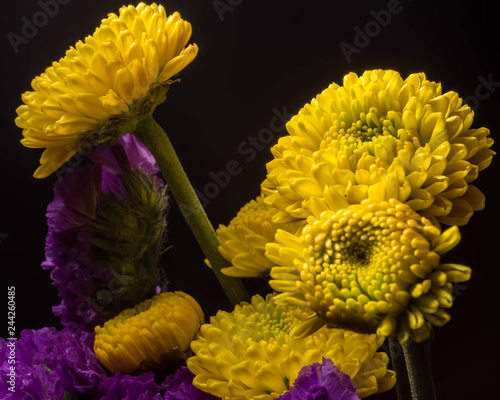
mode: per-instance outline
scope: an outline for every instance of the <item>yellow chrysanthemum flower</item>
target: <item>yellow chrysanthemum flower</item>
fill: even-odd
[[[25,104],[17,109],[16,123],[23,131],[22,145],[33,148],[46,148],[40,160],[41,165],[33,175],[39,179],[48,176],[79,151],[84,151],[90,146],[106,142],[134,129],[134,117],[152,112],[158,103],[164,101],[171,77],[181,70],[195,58],[198,49],[196,45],[185,47],[191,35],[191,25],[182,19],[177,12],[168,16],[162,5],[141,3],[136,7],[131,5],[122,7],[118,16],[111,13],[92,34],[69,49],[64,57],[54,63],[32,81],[33,90],[23,94],[22,99]]]
[[[488,166],[494,153],[490,148],[493,142],[487,128],[471,129],[473,112],[454,91],[442,94],[441,84],[429,81],[423,73],[413,74],[404,80],[398,72],[390,70],[367,71],[360,77],[353,73],[346,74],[342,87],[334,83],[301,109],[286,125],[289,135],[281,138],[272,149],[275,158],[267,165],[268,174],[262,188],[267,200],[280,210],[274,220],[284,222],[307,218],[310,214],[308,201],[313,197],[323,197],[325,188],[336,187],[353,205],[367,198],[381,201],[396,198],[411,205],[414,209],[434,222],[460,226],[466,224],[474,211],[484,208],[484,195],[474,186],[470,185],[480,171]]]
[[[242,207],[234,219],[230,222],[228,226],[220,225],[216,232],[221,244],[218,249],[222,256],[227,260],[231,262],[232,266],[222,269],[223,273],[229,276],[238,277],[259,277],[264,275],[268,275],[270,270],[274,264],[265,257],[265,247],[267,243],[273,242],[275,233],[279,229],[294,233],[305,224],[301,222],[285,224],[273,223],[272,219],[277,210],[272,206],[264,202],[263,198],[259,196]]]
[[[275,243],[266,246],[266,256],[278,265],[271,270],[271,288],[283,292],[276,297],[275,302],[310,307],[317,315],[297,329],[298,336],[309,333],[323,324],[396,338],[403,344],[411,337],[415,341],[425,340],[429,335],[432,325],[440,326],[448,322],[450,315],[444,310],[452,306],[453,298],[452,293],[453,283],[469,280],[471,271],[463,265],[440,263],[440,257],[454,247],[460,240],[459,229],[455,226],[443,232],[426,218],[421,216],[405,204],[393,199],[388,202],[376,202],[368,199],[360,203],[336,210],[323,212],[318,216],[311,216],[300,237],[281,231],[277,233]]]
[[[196,375],[193,384],[200,389],[226,400],[270,400],[278,397],[292,386],[301,368],[307,365],[321,361],[323,357],[331,359],[340,370],[350,376],[359,396],[363,397],[390,389],[395,383],[395,373],[387,369],[388,357],[386,353],[376,351],[385,338],[374,335],[365,335],[338,329],[328,329],[324,327],[305,339],[293,339],[290,335],[291,330],[299,323],[308,317],[310,311],[297,307],[276,305],[269,294],[266,299],[256,295],[251,299],[251,304],[243,303],[235,308],[231,314],[221,311],[206,324],[202,325],[197,338],[190,344],[195,356],[189,358],[187,362],[189,369]]]
[[[137,305],[133,308],[125,310],[111,320],[106,321],[102,327],[98,326],[95,329],[96,334],[94,346],[94,350],[101,363],[111,372],[131,373],[144,364],[161,365],[162,360],[172,351],[178,351],[183,352],[189,349],[190,342],[195,336],[204,319],[203,313],[198,303],[190,296],[185,293],[177,291],[162,293]]]

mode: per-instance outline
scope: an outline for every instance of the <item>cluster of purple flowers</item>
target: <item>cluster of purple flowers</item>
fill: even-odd
[[[15,391],[9,390],[8,382],[4,379],[0,380],[0,392],[3,400],[49,400],[78,399],[101,400],[211,400],[215,398],[195,388],[192,384],[193,374],[184,366],[163,382],[156,384],[154,373],[148,372],[135,376],[116,373],[111,375],[104,370],[92,349],[95,335],[83,332],[80,336],[65,329],[59,331],[51,327],[38,330],[24,330],[16,342]],[[8,341],[0,338],[0,352],[3,362],[0,366],[1,377],[7,376],[12,365],[8,363],[7,353],[9,352]]]

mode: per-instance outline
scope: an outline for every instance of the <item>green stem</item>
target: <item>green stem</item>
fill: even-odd
[[[418,343],[411,341],[403,345],[403,349],[410,383],[413,400],[436,400],[436,395],[434,387],[434,383],[432,373],[430,355],[430,341],[426,340]]]
[[[134,133],[146,146],[154,156],[171,191],[196,239],[209,262],[228,299],[233,306],[242,301],[249,301],[249,296],[241,280],[224,275],[220,270],[230,265],[221,255],[218,250],[219,242],[213,227],[208,218],[187,176],[167,135],[159,124],[150,115],[143,118],[138,122]]]
[[[409,383],[407,370],[404,357],[403,350],[397,339],[389,338],[389,344],[391,356],[392,365],[392,369],[396,372],[396,386],[397,396],[398,400],[412,400],[411,388]]]

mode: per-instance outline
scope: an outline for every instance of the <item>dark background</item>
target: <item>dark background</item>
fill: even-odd
[[[172,87],[166,102],[157,109],[155,117],[168,133],[193,184],[200,191],[213,180],[209,174],[225,170],[227,162],[235,159],[242,171],[205,206],[213,225],[227,224],[243,204],[259,194],[259,186],[265,175],[265,163],[271,159],[269,149],[279,135],[250,161],[237,149],[240,144],[270,125],[274,109],[294,114],[332,82],[341,83],[344,75],[351,71],[361,74],[367,69],[382,68],[396,69],[405,77],[410,73],[424,71],[430,80],[442,82],[444,91],[455,90],[476,108],[474,127],[487,126],[495,139],[500,129],[498,109],[500,94],[494,84],[490,91],[479,88],[481,77],[500,83],[499,41],[497,11],[493,3],[474,1],[401,1],[397,14],[348,62],[340,47],[341,41],[353,45],[356,27],[362,30],[374,18],[372,13],[387,9],[388,1],[336,2],[332,1],[198,0],[186,1],[172,0],[164,3],[169,14],[176,10],[193,25],[192,43],[197,43],[200,50],[194,62],[181,73],[182,82]],[[39,181],[33,177],[41,151],[20,146],[21,131],[13,122],[24,91],[30,90],[30,81],[54,61],[59,59],[70,45],[92,33],[108,12],[118,12],[123,0],[67,0],[28,43],[20,44],[16,54],[7,37],[9,31],[20,35],[24,17],[30,19],[42,9],[35,0],[9,0],[2,5],[1,49],[2,61],[2,142],[0,154],[0,241],[1,279],[6,303],[8,286],[16,286],[16,329],[39,328],[49,325],[59,326],[50,309],[59,302],[47,272],[41,269],[46,231],[45,209],[53,199],[52,187],[55,175]],[[498,239],[498,159],[475,181],[487,198],[487,209],[477,213],[462,231],[462,242],[446,257],[447,261],[470,265],[473,270],[472,279],[458,288],[450,322],[438,330],[431,349],[438,399],[494,398],[498,379],[497,285],[499,264],[496,252]],[[168,234],[170,248],[161,261],[173,288],[192,294],[203,306],[207,315],[228,307],[215,279],[203,263],[203,257],[175,204],[171,201]],[[396,392],[392,391],[372,398],[393,399]]]

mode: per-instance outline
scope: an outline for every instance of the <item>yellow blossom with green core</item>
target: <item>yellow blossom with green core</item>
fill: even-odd
[[[454,91],[443,93],[441,84],[427,80],[425,73],[415,73],[403,79],[398,72],[391,70],[371,70],[358,77],[354,72],[344,76],[343,86],[333,83],[303,108],[286,125],[289,135],[282,137],[272,149],[274,159],[267,164],[268,175],[261,187],[267,200],[281,211],[274,217],[276,221],[286,222],[306,218],[310,215],[309,202],[312,197],[324,198],[324,189],[333,187],[341,191],[350,204],[356,204],[367,198],[380,201],[395,198],[407,203],[414,209],[434,222],[460,226],[466,224],[474,212],[484,207],[484,195],[471,183],[490,163],[494,153],[490,148],[493,142],[486,128],[471,128],[474,113]]]
[[[266,244],[274,241],[274,235],[278,229],[283,229],[294,234],[304,223],[300,222],[296,223],[280,224],[271,221],[277,210],[272,206],[266,203],[261,195],[258,197],[243,206],[228,226],[220,225],[216,232],[221,244],[218,249],[224,258],[231,262],[232,266],[222,269],[223,273],[229,276],[238,277],[259,277],[264,275],[268,275],[273,263],[265,257],[265,248]]]
[[[377,202],[368,199],[363,202],[333,211],[329,210],[308,218],[308,222],[299,237],[279,230],[275,242],[266,246],[266,256],[277,264],[271,271],[271,286],[282,293],[277,296],[275,302],[309,307],[317,314],[296,330],[297,336],[306,335],[322,324],[395,338],[404,343],[410,338],[417,342],[428,338],[432,325],[441,326],[449,321],[450,316],[446,311],[453,303],[453,283],[467,281],[470,277],[470,268],[462,265],[441,262],[441,257],[460,242],[459,229],[455,226],[443,232],[428,220],[412,210],[410,206],[395,199],[385,202]]]
[[[196,334],[204,319],[203,313],[200,306],[192,297],[185,293],[178,291],[162,293],[137,305],[133,308],[125,310],[111,320],[106,321],[102,327],[98,326],[95,329],[96,334],[94,346],[94,350],[101,363],[111,372],[131,373],[145,364],[152,365],[160,365],[167,355],[173,351],[183,352],[189,349],[189,344]]]
[[[188,367],[195,375],[193,384],[200,389],[226,400],[269,400],[279,397],[293,385],[301,368],[312,363],[321,362],[323,357],[331,359],[342,371],[350,376],[359,396],[363,398],[375,393],[386,391],[395,385],[395,373],[387,369],[388,357],[386,353],[376,351],[385,339],[376,335],[365,335],[339,329],[329,329],[323,327],[305,339],[293,339],[290,334],[293,328],[308,317],[312,311],[298,307],[276,305],[269,294],[265,300],[257,295],[252,297],[251,303],[241,303],[231,313],[219,311],[216,316],[211,318],[210,323],[202,325],[197,338],[190,344],[195,355],[187,360]]]
[[[54,63],[32,81],[33,91],[25,92],[22,97],[24,104],[17,109],[16,123],[23,131],[22,145],[32,148],[45,148],[34,176],[40,178],[48,176],[79,151],[84,151],[90,146],[106,142],[134,130],[136,117],[152,112],[156,106],[165,99],[170,79],[193,60],[199,50],[195,44],[185,47],[191,35],[191,25],[176,12],[169,16],[162,5],[141,3],[136,7],[131,5],[121,7],[119,15],[110,14],[92,34],[69,49],[63,58]]]

